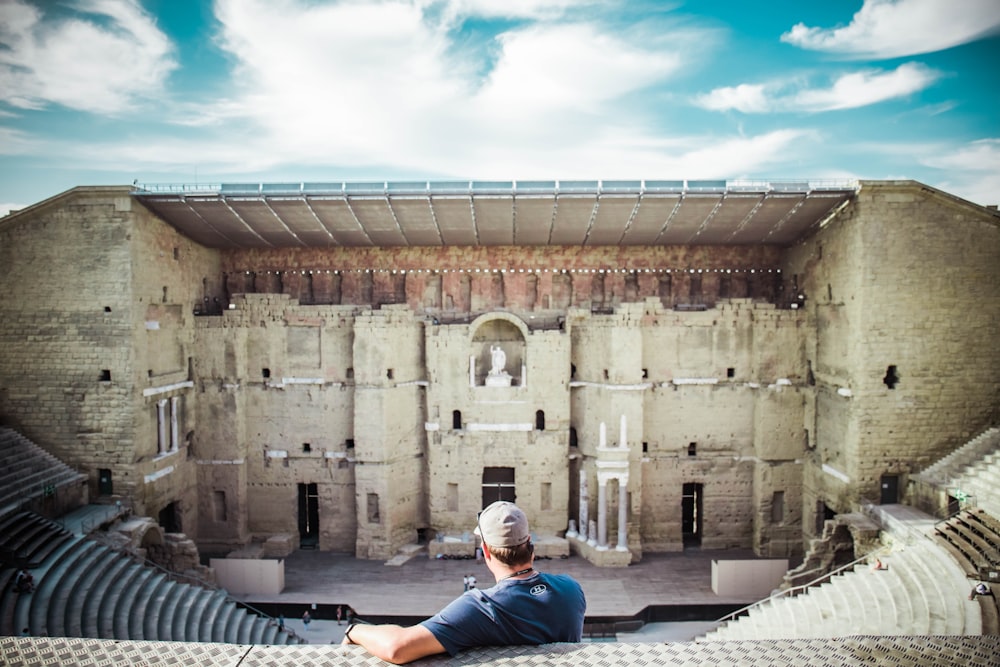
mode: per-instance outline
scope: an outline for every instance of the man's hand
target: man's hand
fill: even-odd
[[[395,625],[375,625],[357,624],[349,627],[345,634],[342,645],[358,644],[364,647],[369,653],[386,661],[396,664],[403,664],[428,655],[433,655],[447,651],[429,630],[421,625],[406,627]]]

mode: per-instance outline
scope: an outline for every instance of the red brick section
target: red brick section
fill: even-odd
[[[780,291],[781,277],[777,272],[782,250],[774,246],[660,246],[656,247],[492,246],[486,247],[319,248],[232,251],[224,253],[222,263],[228,293],[285,293],[305,304],[366,304],[406,303],[418,311],[426,308],[465,311],[503,307],[526,310],[561,309],[572,306],[600,307],[655,296],[671,306],[680,303],[713,303],[720,297],[775,299]]]

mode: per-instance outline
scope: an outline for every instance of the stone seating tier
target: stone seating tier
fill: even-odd
[[[859,566],[797,596],[773,599],[750,610],[749,614],[727,624],[706,635],[701,641],[843,637],[857,634],[878,635],[950,635],[981,634],[982,619],[977,606],[967,600],[968,586],[961,569],[936,545],[928,540],[903,547],[882,558],[885,570],[872,571],[866,566]]]
[[[56,487],[80,482],[86,479],[85,475],[74,470],[19,433],[7,427],[0,427],[0,515],[6,514],[20,506],[24,500],[41,496],[47,487]]]
[[[57,524],[22,511],[14,517],[4,517],[0,537],[0,548],[9,539],[19,539],[28,529],[24,526],[42,526],[58,543],[33,570],[36,586],[34,593],[19,595],[10,586],[17,568],[9,564],[0,568],[0,635],[18,635],[25,626],[34,635],[165,641],[224,642],[258,644],[271,642],[281,644],[302,642],[295,634],[278,632],[268,619],[250,613],[227,597],[225,592],[173,581],[165,572],[139,563],[125,554],[85,537],[71,535]]]

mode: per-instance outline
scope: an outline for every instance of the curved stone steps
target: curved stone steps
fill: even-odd
[[[82,616],[82,636],[95,638],[99,637],[99,627],[100,607],[106,593],[110,588],[129,567],[133,563],[128,559],[123,557],[119,554],[115,553],[108,565],[96,580],[84,602]]]
[[[20,633],[21,629],[16,627],[14,623],[14,611],[18,596],[20,595],[13,590],[14,581],[17,571],[15,568],[9,568],[5,567],[0,569],[0,614],[0,635],[12,636],[16,636]]]
[[[895,554],[895,566],[891,570],[899,582],[900,589],[907,597],[910,603],[911,615],[911,626],[905,631],[909,634],[925,635],[930,633],[931,624],[928,609],[929,602],[927,598],[927,593],[913,562],[912,552],[909,547]]]
[[[239,626],[242,620],[246,615],[243,610],[234,602],[230,601],[226,601],[218,613],[213,624],[213,638],[220,637],[219,641],[226,643],[238,643],[238,634]]]
[[[928,558],[929,554],[920,554],[924,556],[913,559],[916,567],[922,572],[921,583],[927,607],[928,629],[927,634],[943,635],[956,633],[948,631],[950,613],[956,606],[951,604],[947,591],[943,590],[938,579],[940,575],[935,561]],[[965,623],[960,623],[958,627],[962,627]]]
[[[72,606],[75,592],[83,575],[90,571],[100,559],[102,553],[99,545],[92,542],[84,543],[75,551],[76,557],[67,567],[57,584],[56,588],[47,605],[46,625],[49,636],[74,636],[68,631],[67,622],[67,612]]]
[[[898,626],[902,617],[908,613],[908,608],[902,606],[903,599],[896,596],[892,587],[889,583],[890,579],[884,575],[888,572],[884,570],[874,571],[869,570],[866,575],[859,572],[859,578],[865,578],[865,588],[869,596],[879,601],[878,608],[877,623],[874,627],[887,628],[894,624]],[[884,557],[881,562],[887,563]]]
[[[836,636],[856,634],[855,628],[862,624],[859,616],[863,616],[863,610],[852,608],[846,594],[846,589],[851,588],[850,583],[843,575],[838,575],[831,583],[828,590],[833,605],[830,631]]]
[[[210,596],[204,594],[205,591],[198,589],[193,589],[189,593],[190,603],[186,605],[186,613],[179,615],[174,633],[183,635],[183,641],[198,641],[199,634],[199,625],[204,609],[210,602]]]
[[[139,594],[154,576],[154,572],[147,568],[141,566],[140,570],[121,591],[117,597],[113,609],[113,619],[112,619],[114,638],[119,639],[130,639],[130,619],[132,615],[133,607],[139,602]]]
[[[77,578],[64,612],[64,624],[67,637],[87,637],[84,633],[84,611],[86,601],[92,596],[97,596],[95,587],[108,568],[112,567],[117,558],[117,554],[112,550],[101,545],[94,553],[95,557],[84,573]]]
[[[790,611],[794,617],[798,618],[795,629],[797,631],[803,631],[808,628],[812,628],[821,626],[823,622],[823,618],[820,599],[816,596],[810,596],[808,590],[798,596],[796,599],[801,598],[797,606],[789,605]]]
[[[166,574],[161,572],[159,584],[155,589],[145,605],[145,612],[141,619],[141,636],[148,640],[163,640],[159,632],[159,619],[164,610],[164,606],[169,597],[174,595],[178,584]]]
[[[174,629],[178,625],[175,617],[178,613],[178,608],[185,609],[180,604],[181,600],[186,600],[190,587],[187,583],[175,582],[174,586],[171,586],[155,617],[155,633],[160,641],[183,641],[183,635],[179,637],[175,636]],[[145,634],[152,635],[151,631],[147,630]]]
[[[134,601],[127,613],[127,630],[129,639],[138,640],[155,640],[159,638],[155,635],[146,636],[145,630],[147,617],[153,617],[157,613],[157,605],[164,598],[164,589],[172,583],[163,572],[151,571],[151,575],[146,581],[143,587],[135,592]]]
[[[199,637],[198,641],[209,642],[221,642],[223,637],[225,637],[225,630],[221,629],[217,635],[215,620],[223,611],[226,604],[226,597],[225,593],[219,592],[212,592],[211,597],[211,602],[205,607],[205,611],[202,614],[201,622],[198,626],[199,632]],[[216,640],[216,636],[221,637]]]
[[[982,632],[982,617],[977,604],[967,599],[969,584],[960,566],[948,553],[936,548],[928,548],[928,554],[938,565],[932,569],[936,573],[935,580],[946,602],[944,614],[946,623],[944,632],[948,634],[976,635]]]
[[[242,617],[238,625],[238,629],[236,643],[246,645],[251,644],[251,639],[258,617],[247,613],[241,607]]]
[[[119,597],[131,584],[134,579],[140,575],[144,568],[135,562],[129,562],[121,572],[120,576],[112,582],[110,586],[101,597],[97,614],[98,638],[115,639],[115,611]]]
[[[981,621],[966,608],[967,592],[961,571],[947,554],[928,541],[897,552],[882,559],[889,569],[876,571],[859,568],[836,577],[793,598],[780,598],[755,607],[749,614],[706,635],[706,640],[745,639],[826,638],[853,635],[959,635],[980,633]]]
[[[265,622],[260,638],[254,643],[271,645],[282,644],[286,644],[285,637],[287,637],[287,633],[279,631],[276,623],[263,619]]]
[[[37,563],[31,559],[32,553],[46,541],[54,537],[51,527],[42,521],[40,517],[23,513],[12,514],[6,526],[0,527],[0,534],[4,534],[3,544],[5,548],[13,552],[20,558],[24,558],[29,561],[28,566]]]
[[[65,548],[61,549],[53,564],[42,573],[36,570],[36,585],[35,592],[28,596],[30,600],[30,607],[25,625],[30,628],[33,635],[40,635],[59,636],[58,632],[50,631],[48,625],[48,612],[51,607],[61,602],[64,604],[63,594],[60,589],[60,585],[64,577],[69,576],[76,561],[85,557],[96,546],[94,543],[80,544],[74,542],[66,544]]]
[[[845,624],[841,630],[841,635],[858,634],[855,628],[861,628],[866,629],[883,627],[881,622],[883,601],[871,595],[869,589],[857,570],[852,570],[844,573],[839,584],[836,588],[849,612],[845,619]]]
[[[995,564],[1000,563],[1000,554],[996,545],[982,534],[984,526],[965,515],[960,514],[949,521],[946,525],[950,526],[972,545],[979,560],[985,563]]]

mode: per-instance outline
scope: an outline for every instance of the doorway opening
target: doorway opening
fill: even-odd
[[[171,502],[160,511],[158,515],[158,523],[163,529],[164,533],[182,533],[179,515],[176,502]]]
[[[106,496],[113,495],[113,488],[112,473],[110,469],[102,469],[104,468],[98,470],[98,487],[99,495]]]
[[[482,504],[483,508],[496,501],[503,501],[516,502],[515,483],[515,469],[506,467],[487,467],[483,469],[482,482]]]
[[[881,492],[880,504],[895,504],[899,503],[899,476],[894,474],[886,474],[881,476],[880,484]]]
[[[301,549],[314,549],[318,547],[319,529],[319,503],[317,483],[298,483],[298,523]]]
[[[682,494],[682,531],[683,547],[700,548],[702,536],[702,507],[703,485],[699,483],[684,483]]]

